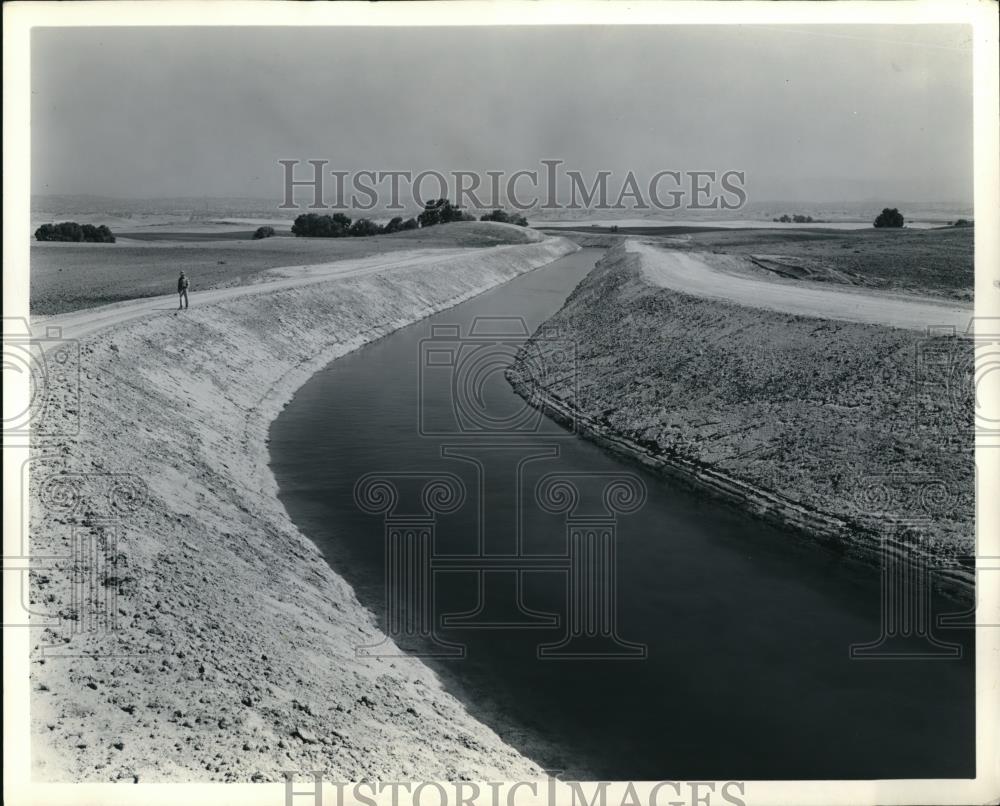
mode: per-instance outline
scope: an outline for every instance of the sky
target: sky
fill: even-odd
[[[648,177],[660,170],[742,170],[750,200],[859,201],[878,197],[933,202],[972,201],[972,75],[970,29],[960,26],[591,26],[587,27],[365,28],[39,28],[32,35],[32,193],[85,194],[141,198],[184,196],[243,196],[281,198],[284,178],[278,159],[326,159],[333,170],[537,170],[541,159],[558,159],[587,175],[602,170]]]

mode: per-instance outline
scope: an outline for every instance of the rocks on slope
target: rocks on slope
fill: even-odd
[[[832,537],[842,545],[876,546],[881,535],[913,544],[947,564],[973,550],[974,472],[970,391],[971,346],[964,338],[929,338],[917,332],[790,315],[693,297],[646,284],[637,256],[617,246],[579,286],[545,328],[576,345],[576,372],[566,372],[565,357],[551,349],[552,340],[533,341],[532,360],[517,365],[510,377],[526,399],[550,403],[552,410],[578,419],[592,438],[654,467],[746,505],[759,514]]]

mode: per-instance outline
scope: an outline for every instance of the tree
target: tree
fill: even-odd
[[[367,218],[362,218],[355,221],[350,228],[350,235],[354,237],[366,237],[379,234],[382,230],[380,226]]]
[[[391,219],[385,226],[383,231],[387,234],[398,232],[403,228],[403,219],[397,216]]]
[[[299,215],[295,220],[291,229],[292,233],[299,237],[346,237],[349,233],[350,219],[342,213],[337,213],[332,216],[309,213]]]
[[[450,203],[443,199],[435,201],[430,201],[426,203],[424,209],[418,216],[418,220],[421,227],[427,227],[436,225],[441,222],[441,205]]]
[[[311,237],[315,236],[319,228],[318,220],[319,216],[313,213],[301,214],[297,216],[291,228],[291,232],[298,237]]]
[[[419,227],[419,223],[416,219],[411,217],[405,221],[402,225],[402,230],[414,230]]]
[[[451,204],[450,201],[445,201],[441,213],[441,223],[449,223],[457,221],[474,220],[471,216],[467,216],[461,209]]]
[[[904,216],[895,208],[884,208],[880,214],[876,218],[874,222],[874,227],[879,228],[900,228],[904,226]]]
[[[480,219],[482,221],[490,221],[502,223],[509,223],[510,218],[504,210],[500,209],[496,209],[489,213],[482,215]]]
[[[442,198],[425,203],[424,211],[418,216],[420,227],[426,227],[438,224],[464,220],[464,215],[462,211],[445,198]]]
[[[496,209],[489,213],[485,214],[480,217],[480,221],[493,221],[501,223],[509,223],[519,226],[528,227],[528,220],[522,215],[517,213],[509,214],[505,211],[500,209]]]
[[[275,231],[273,227],[269,226],[261,226],[253,233],[253,239],[263,239],[271,237],[275,235]]]

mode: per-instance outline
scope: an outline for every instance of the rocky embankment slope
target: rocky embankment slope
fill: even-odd
[[[895,553],[932,555],[962,596],[970,580],[956,558],[973,553],[975,480],[971,425],[971,344],[955,337],[929,338],[917,331],[794,315],[697,297],[655,285],[645,273],[639,253],[614,246],[543,329],[560,339],[537,339],[530,360],[517,364],[508,375],[518,392],[556,417],[574,422],[584,435],[659,472],[735,502],[758,514],[873,559],[884,538]],[[566,371],[565,340],[575,343],[575,371]]]
[[[339,355],[577,249],[572,243],[555,237],[538,243],[499,247],[301,286],[247,289],[247,294],[175,312],[167,310],[109,325],[81,339],[80,400],[50,387],[47,427],[75,436],[36,440],[31,468],[31,556],[54,558],[32,576],[31,601],[39,628],[32,656],[32,753],[35,778],[52,781],[281,781],[281,770],[323,770],[331,780],[500,779],[537,774],[538,769],[470,715],[418,659],[357,657],[356,648],[385,641],[373,616],[287,517],[268,466],[267,425],[306,378]]]

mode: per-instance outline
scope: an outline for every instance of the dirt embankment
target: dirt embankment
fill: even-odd
[[[970,396],[971,344],[955,337],[930,339],[914,331],[799,316],[691,296],[650,283],[637,254],[614,247],[545,327],[576,343],[576,372],[565,372],[565,358],[546,349],[554,341],[538,340],[541,359],[517,365],[509,375],[518,392],[555,416],[574,420],[585,435],[662,473],[735,502],[753,512],[872,558],[884,535],[902,552],[924,551],[949,568],[959,594],[969,580],[955,559],[973,552],[974,470]]]
[[[538,769],[472,716],[416,658],[358,658],[356,648],[385,641],[372,615],[289,519],[278,499],[266,449],[267,426],[298,386],[334,357],[575,250],[567,240],[549,241],[464,254],[418,265],[226,299],[181,313],[162,312],[112,325],[81,339],[80,404],[51,387],[48,426],[79,435],[36,441],[31,473],[31,556],[57,558],[32,576],[31,601],[41,620],[58,614],[60,623],[38,631],[32,658],[32,751],[37,779],[63,781],[282,781],[281,770],[323,770],[335,780],[499,779],[538,774]],[[97,587],[79,587],[81,570],[101,562],[112,569]],[[81,538],[91,541],[90,559],[74,575],[73,546]],[[114,618],[117,629],[92,632]]]

